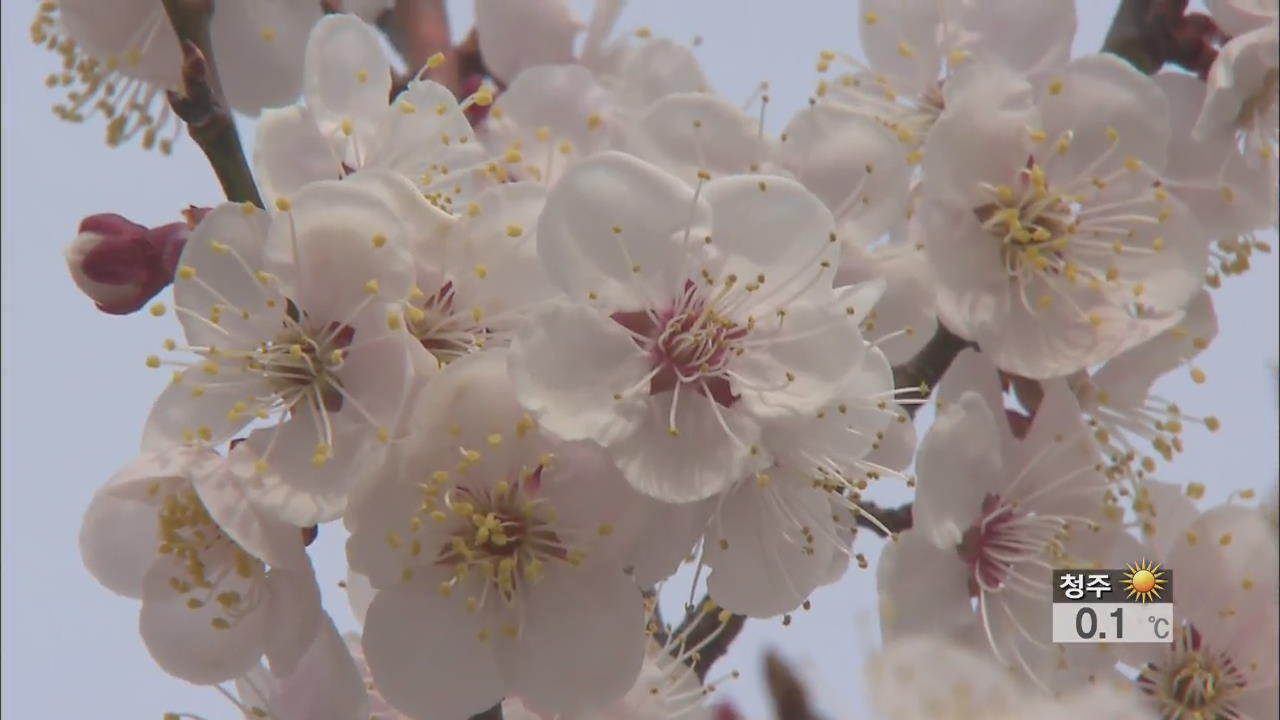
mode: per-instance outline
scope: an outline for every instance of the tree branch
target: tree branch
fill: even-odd
[[[709,596],[704,596],[700,602],[688,610],[680,625],[674,630],[673,635],[681,641],[671,651],[678,654],[686,648],[697,647],[705,643],[689,660],[700,681],[704,680],[712,665],[728,651],[729,647],[744,628],[746,617],[718,609]]]
[[[857,526],[868,529],[880,537],[886,537],[885,528],[891,534],[895,535],[910,529],[913,524],[913,512],[911,503],[906,503],[895,508],[882,508],[872,502],[859,499],[858,504],[862,511],[858,516],[856,522]],[[874,517],[878,524],[870,519],[867,515]]]
[[[213,10],[212,0],[163,0],[163,5],[179,40],[182,51],[182,88],[180,92],[168,91],[167,98],[176,115],[186,123],[189,134],[205,154],[228,200],[235,202],[251,202],[261,208],[262,202],[246,159],[230,109],[226,102],[212,57],[209,25]]]
[[[1204,78],[1217,55],[1217,47],[1227,38],[1210,17],[1201,13],[1186,13],[1189,0],[1122,0],[1103,44],[1102,50],[1122,57],[1146,74],[1154,74],[1167,63],[1176,64]]]
[[[410,78],[424,69],[428,60],[437,52],[445,54],[446,62],[437,67],[426,70],[426,76],[448,88],[457,96],[461,89],[463,71],[456,59],[444,0],[397,0],[393,9],[379,18],[378,23],[392,45],[400,54],[405,62]]]
[[[911,401],[922,401],[928,398],[933,388],[943,376],[956,356],[964,349],[975,346],[971,343],[957,336],[940,324],[933,337],[917,355],[906,362],[893,368],[895,388],[913,388],[913,393],[900,395],[898,400]],[[918,402],[908,402],[903,404],[904,409],[913,419],[920,405]]]

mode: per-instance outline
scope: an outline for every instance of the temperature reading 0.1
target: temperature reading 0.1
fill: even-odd
[[[1172,572],[1144,562],[1123,570],[1055,570],[1053,576],[1053,643],[1170,643],[1173,637]]]

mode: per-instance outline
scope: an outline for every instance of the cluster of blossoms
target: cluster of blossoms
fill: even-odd
[[[1277,14],[1274,1],[1226,0],[1211,4],[1226,40],[1206,76],[1142,73],[1112,54],[1070,58],[1076,6],[1060,0],[961,2],[861,0],[861,57],[823,50],[813,99],[776,136],[739,105],[714,93],[691,49],[649,32],[615,33],[621,2],[601,0],[586,23],[559,0],[476,0],[476,37],[489,81],[463,98],[420,73],[399,79],[371,22],[389,3],[217,0],[209,34],[229,106],[259,116],[251,163],[264,206],[244,202],[190,210],[187,222],[150,230],[113,215],[87,218],[67,255],[76,283],[107,312],[173,313],[182,329],[145,363],[173,373],[144,427],[141,453],[98,490],[80,532],[86,566],[109,589],[141,600],[140,634],[157,663],[176,678],[220,687],[249,718],[466,718],[500,705],[507,717],[710,717],[698,656],[733,618],[787,615],[867,558],[853,547],[860,526],[891,538],[875,568],[887,649],[870,670],[876,704],[891,718],[1061,716],[1260,718],[1276,714],[1277,546],[1273,521],[1244,494],[1202,513],[1203,484],[1169,485],[1154,474],[1181,450],[1184,425],[1220,426],[1152,393],[1157,378],[1180,368],[1204,383],[1194,359],[1217,335],[1211,291],[1268,247],[1254,235],[1277,222]],[[149,146],[172,124],[162,91],[181,88],[178,42],[161,2],[59,0],[43,4],[32,32],[66,63],[49,85],[73,87],[60,116],[105,115],[113,144],[140,132]],[[1143,556],[1178,570],[1177,642],[1132,653],[1051,643],[1049,603],[1053,568],[1121,566]],[[349,590],[363,634],[343,636],[324,610],[307,548],[321,524],[340,521],[348,533]],[[713,626],[709,638],[671,632],[656,611],[655,593],[686,560],[705,572],[708,601],[690,609],[691,623]],[[960,348],[937,387],[895,387],[895,367],[915,367],[949,337]],[[867,501],[881,480],[914,489],[911,527],[887,527]],[[937,417],[918,444],[913,414],[933,390]],[[173,300],[151,302],[171,282]]]

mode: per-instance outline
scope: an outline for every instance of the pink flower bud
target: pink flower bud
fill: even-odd
[[[191,226],[188,222],[173,223],[149,229],[118,215],[105,213],[89,216],[82,221],[77,235],[65,253],[73,281],[103,312],[120,315],[134,313],[171,283],[180,256]],[[194,207],[189,217],[198,222]]]

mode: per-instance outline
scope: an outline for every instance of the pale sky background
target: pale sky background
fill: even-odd
[[[142,360],[178,331],[172,317],[112,317],[98,313],[69,280],[61,253],[84,215],[115,211],[147,226],[173,222],[187,204],[211,205],[222,199],[212,174],[193,142],[181,139],[173,156],[105,147],[101,118],[76,127],[57,120],[48,109],[59,98],[43,84],[58,58],[29,42],[28,27],[37,6],[36,0],[6,0],[3,5],[3,304],[3,535],[3,712],[6,718],[159,719],[164,711],[190,711],[214,720],[238,716],[214,691],[169,678],[152,663],[136,631],[138,603],[103,590],[83,569],[76,545],[81,516],[94,490],[135,454],[148,407],[168,379],[168,372],[147,370]],[[1176,482],[1203,481],[1215,500],[1240,487],[1266,487],[1276,479],[1276,392],[1269,365],[1277,354],[1277,268],[1275,256],[1261,256],[1250,275],[1229,281],[1215,296],[1222,331],[1217,342],[1202,356],[1209,383],[1197,387],[1180,371],[1162,381],[1157,389],[1190,412],[1219,415],[1224,429],[1215,435],[1194,426],[1186,432],[1187,451],[1163,476]],[[674,39],[705,38],[699,53],[714,87],[729,98],[745,100],[761,79],[772,82],[768,126],[777,131],[813,88],[816,53],[823,48],[857,51],[857,4],[852,0],[801,0],[785,3],[745,3],[740,0],[633,0],[621,22],[624,29],[646,25]],[[788,629],[778,621],[753,621],[713,676],[737,667],[744,675],[721,690],[752,718],[770,717],[760,672],[763,650],[776,646],[807,676],[818,707],[829,719],[868,717],[859,667],[878,639],[872,571],[853,571],[839,584],[815,593],[812,612],[799,612]],[[336,587],[345,565],[341,527],[325,526],[312,550],[326,593],[325,603],[343,629],[354,626],[345,598]],[[1082,0],[1078,52],[1098,49],[1116,3]],[[456,33],[470,27],[470,1],[449,2]],[[876,559],[880,542],[867,538],[856,547]],[[673,595],[687,594],[686,582],[672,582]],[[573,2],[585,14],[591,0]]]

